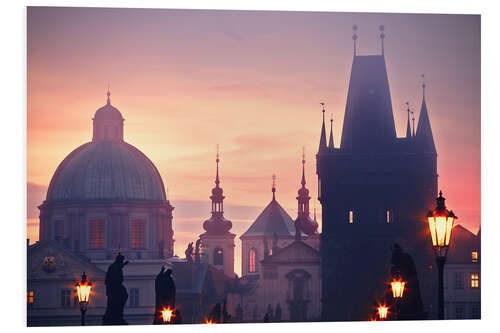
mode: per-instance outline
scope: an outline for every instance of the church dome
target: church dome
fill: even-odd
[[[139,150],[126,142],[115,140],[103,141],[99,140],[87,143],[77,148],[66,157],[58,167],[50,183],[47,193],[46,202],[73,202],[105,200],[114,201],[166,201],[165,193],[162,178],[153,163]]]
[[[142,201],[167,202],[162,179],[154,164],[139,150],[123,140],[123,126],[124,120],[119,110],[110,104],[110,91],[107,95],[107,103],[96,111],[93,120],[93,140],[77,148],[66,157],[57,168],[50,183],[47,193],[46,202],[53,202],[112,201],[119,202]]]

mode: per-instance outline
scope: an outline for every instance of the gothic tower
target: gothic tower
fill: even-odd
[[[220,182],[219,177],[219,153],[217,150],[216,163],[216,173],[215,186],[212,190],[212,194],[210,198],[212,202],[212,206],[211,217],[202,224],[206,232],[200,235],[201,241],[208,259],[208,263],[223,271],[227,276],[232,277],[235,275],[234,270],[234,242],[235,234],[231,233],[232,222],[224,218],[223,201],[224,200],[223,189],[219,186]]]
[[[339,149],[326,144],[324,109],[319,148],[317,155],[318,198],[322,206],[322,229],[321,242],[322,264],[322,314],[324,320],[366,320],[372,312],[373,302],[383,296],[389,278],[390,256],[390,245],[397,243],[415,259],[426,311],[430,312],[435,298],[434,275],[432,250],[426,233],[425,214],[432,206],[437,193],[437,157],[424,95],[416,135],[411,135],[408,118],[406,137],[397,138],[385,60],[383,50],[381,55],[354,55],[352,65],[341,140]],[[385,35],[381,32],[382,43]],[[354,34],[354,43],[358,37]]]

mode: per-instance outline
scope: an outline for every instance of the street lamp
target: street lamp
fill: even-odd
[[[81,281],[77,282],[76,285],[77,293],[80,306],[81,314],[81,325],[84,326],[85,324],[85,313],[87,309],[88,306],[90,293],[92,285],[91,283],[87,281],[87,277],[84,271],[81,277]]]
[[[393,280],[391,283],[391,287],[393,295],[393,298],[397,299],[401,299],[403,296],[404,291],[405,287],[405,282],[401,279],[395,280],[397,279],[393,279]]]
[[[445,204],[445,200],[440,190],[439,196],[436,200],[436,208],[427,215],[432,242],[438,268],[438,319],[444,319],[444,299],[443,272],[450,241],[454,220],[458,218],[458,217],[454,215],[453,211],[447,211]]]
[[[166,308],[164,307],[161,312],[162,316],[163,323],[166,324],[170,324],[173,317],[175,317],[174,310],[169,306]]]
[[[377,309],[378,310],[378,314],[380,319],[383,320],[387,319],[388,312],[388,308],[384,303],[383,305],[379,305]]]

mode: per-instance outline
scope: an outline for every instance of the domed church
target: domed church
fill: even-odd
[[[40,241],[55,241],[71,251],[85,256],[93,260],[104,260],[114,258],[118,251],[131,259],[161,259],[173,256],[172,207],[166,196],[163,182],[159,172],[150,159],[134,146],[124,141],[124,119],[118,109],[111,105],[109,91],[107,92],[107,104],[97,110],[93,119],[93,136],[91,141],[80,146],[70,153],[59,165],[53,176],[48,189],[46,199],[40,207]]]

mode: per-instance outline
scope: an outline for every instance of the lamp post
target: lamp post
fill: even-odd
[[[458,218],[458,217],[454,215],[453,211],[447,211],[445,204],[445,199],[440,191],[437,199],[436,200],[436,208],[427,215],[432,242],[438,270],[438,319],[444,319],[444,290],[443,273],[450,241],[454,220]]]
[[[404,291],[406,282],[404,282],[400,276],[399,272],[397,272],[391,283],[391,288],[393,296],[395,308],[394,315],[395,313],[395,320],[399,319],[399,315],[400,307],[399,307],[401,299],[403,298]]]
[[[81,281],[77,282],[76,284],[77,294],[80,306],[81,316],[81,325],[85,327],[85,314],[88,306],[90,293],[92,285],[87,279],[85,272],[84,271],[81,277]]]

